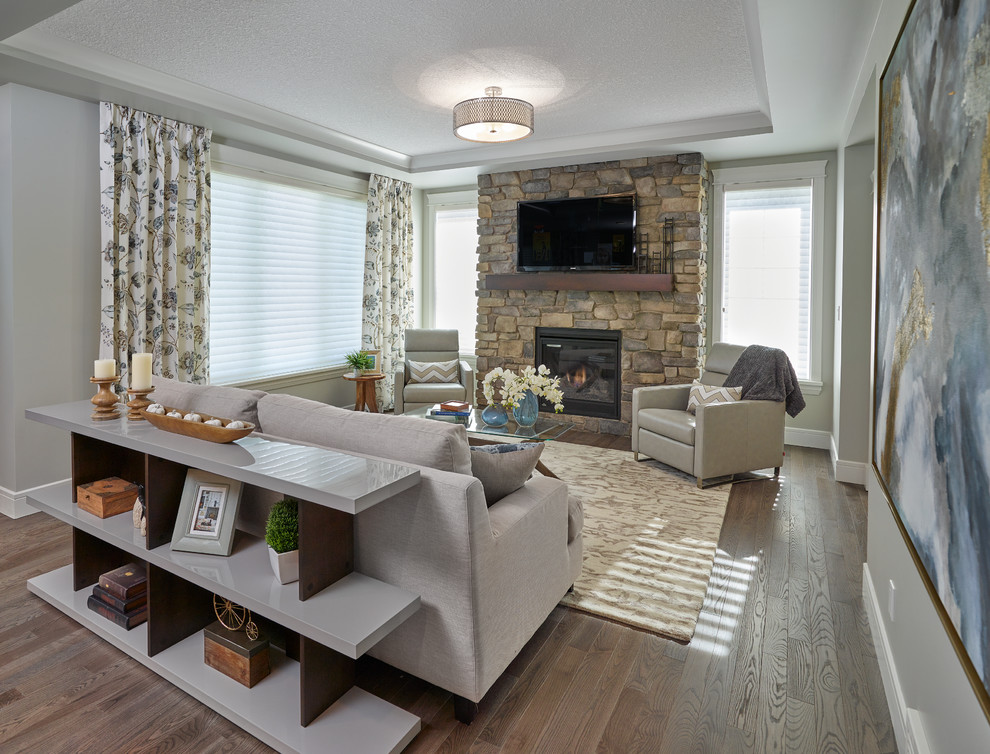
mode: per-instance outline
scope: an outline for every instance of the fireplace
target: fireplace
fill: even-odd
[[[536,328],[536,365],[545,364],[553,375],[559,376],[563,395],[564,413],[618,420],[621,410],[621,331],[569,328]],[[553,412],[552,406],[541,398],[541,410]]]

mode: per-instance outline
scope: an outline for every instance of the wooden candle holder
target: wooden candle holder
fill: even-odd
[[[91,377],[90,382],[98,385],[98,392],[90,399],[96,409],[90,417],[94,420],[109,420],[119,418],[120,414],[117,409],[118,397],[111,389],[111,385],[117,382],[119,378],[115,376],[110,378],[101,378]]]
[[[145,389],[138,389],[128,388],[127,392],[130,398],[126,405],[128,409],[127,418],[130,421],[143,421],[145,419],[141,411],[153,403],[146,396],[154,390],[154,386]]]

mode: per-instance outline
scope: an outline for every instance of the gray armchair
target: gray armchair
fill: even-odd
[[[451,330],[407,329],[405,333],[405,364],[395,371],[395,415],[449,400],[463,400],[471,403],[474,387],[474,374],[470,366],[459,357],[458,331]],[[441,362],[459,359],[459,381],[455,383],[410,383],[409,362]]]
[[[642,454],[696,477],[699,489],[706,479],[772,467],[778,476],[783,455],[785,402],[749,400],[698,406],[696,414],[687,412],[690,384],[635,388],[632,397],[632,450],[637,461]],[[722,386],[726,377],[745,347],[716,342],[709,352],[700,382],[705,385]]]

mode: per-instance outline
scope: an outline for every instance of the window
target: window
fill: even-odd
[[[476,192],[471,192],[469,201],[463,201],[462,192],[452,192],[448,194],[429,196],[429,203],[432,219],[432,264],[431,285],[433,306],[431,327],[458,330],[459,347],[462,354],[473,354],[475,347],[477,307],[477,278],[478,216]]]
[[[780,348],[787,353],[801,381],[812,384],[820,382],[821,356],[820,352],[822,240],[824,216],[824,162],[714,170],[717,215],[715,219],[716,253],[713,295],[715,302],[715,339],[740,344],[759,344]]]
[[[366,212],[366,198],[351,192],[341,192],[225,172],[212,172],[211,230],[210,340],[211,382],[224,384],[321,369],[344,364],[344,354],[360,347]]]

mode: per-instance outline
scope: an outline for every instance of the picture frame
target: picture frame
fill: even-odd
[[[233,551],[234,529],[241,490],[240,482],[201,470],[189,469],[186,475],[171,543],[172,550],[227,556]]]
[[[913,0],[881,77],[878,139],[876,277],[874,324],[872,469],[899,531],[952,646],[988,720],[990,716],[990,657],[983,632],[990,621],[990,574],[985,566],[985,543],[990,540],[990,522],[983,483],[990,471],[990,425],[980,419],[980,407],[990,403],[990,356],[984,336],[990,323],[990,256],[984,235],[990,201],[984,170],[990,147],[984,110],[959,104],[983,86],[977,66],[990,26],[990,0],[968,0],[966,13],[932,0]],[[954,86],[931,86],[933,80]]]
[[[381,373],[381,350],[367,350],[364,352],[374,359],[374,363],[370,370],[368,370],[367,374],[377,375]]]

